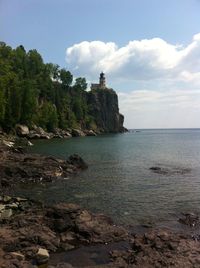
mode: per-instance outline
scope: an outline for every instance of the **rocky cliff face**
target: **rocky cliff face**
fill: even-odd
[[[103,132],[111,132],[115,133],[120,132],[125,132],[126,130],[123,126],[124,119],[123,115],[119,113],[118,101],[118,97],[115,91],[111,89],[96,89],[89,92],[88,97],[88,102],[90,109],[90,113],[93,117],[97,126],[98,130],[99,130]]]

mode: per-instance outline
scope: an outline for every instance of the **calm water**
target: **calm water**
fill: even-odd
[[[183,130],[141,130],[140,132],[121,134],[74,138],[66,140],[62,139],[46,141],[35,141],[35,145],[31,149],[31,151],[46,154],[50,154],[58,157],[67,158],[70,154],[77,153],[82,156],[89,165],[89,169],[70,179],[60,182],[39,186],[24,187],[19,190],[20,194],[28,195],[46,202],[57,202],[62,201],[75,202],[95,212],[102,212],[113,217],[117,223],[130,224],[131,225],[158,221],[170,223],[176,219],[178,214],[189,211],[200,212],[200,130]],[[187,168],[192,171],[184,175],[179,174],[163,175],[156,174],[149,170],[150,166],[157,166],[166,167],[170,170],[176,168]]]

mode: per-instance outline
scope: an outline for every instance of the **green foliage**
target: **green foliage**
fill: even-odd
[[[79,77],[80,78],[76,78],[75,83],[75,88],[82,90],[86,90],[87,88],[87,83],[85,78]]]
[[[68,87],[72,84],[73,78],[72,74],[68,71],[64,70],[66,69],[61,69],[60,72],[60,80],[61,80],[63,85]]]
[[[94,120],[89,114],[89,110],[87,102],[87,83],[85,78],[80,77],[75,79],[74,85],[72,85],[73,81],[73,76],[70,72],[63,68],[62,69],[56,64],[49,63],[45,64],[40,54],[34,49],[27,52],[22,45],[14,49],[0,41],[0,125],[6,130],[12,129],[18,122],[30,126],[35,124],[44,128],[49,131],[53,131],[54,128],[58,127],[65,129],[72,127],[95,128],[95,124]]]
[[[57,113],[56,106],[49,102],[44,102],[40,108],[39,110],[38,117],[37,121],[38,125],[42,127],[48,131],[53,131],[53,129],[57,127],[58,123],[58,118]]]

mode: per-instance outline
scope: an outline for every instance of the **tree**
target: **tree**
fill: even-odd
[[[58,123],[58,117],[56,107],[52,103],[48,102],[44,102],[42,106],[40,107],[38,120],[37,123],[48,131],[52,131],[57,127]]]
[[[87,88],[87,83],[85,78],[79,77],[77,78],[76,78],[74,87],[82,90],[86,90]]]
[[[22,85],[22,100],[21,115],[20,122],[29,126],[34,122],[34,117],[36,116],[37,106],[37,92],[35,82],[30,80],[25,80]]]
[[[72,83],[73,79],[73,75],[68,71],[64,70],[66,69],[61,69],[60,72],[60,79],[63,85],[69,87]]]

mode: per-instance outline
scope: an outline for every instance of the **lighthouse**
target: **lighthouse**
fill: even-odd
[[[102,72],[101,71],[99,78],[99,83],[97,84],[92,83],[91,86],[91,90],[98,89],[106,89],[106,81],[105,74]]]
[[[105,75],[102,71],[100,74],[99,80],[99,84],[100,88],[104,89],[105,87],[106,89],[106,80]]]

